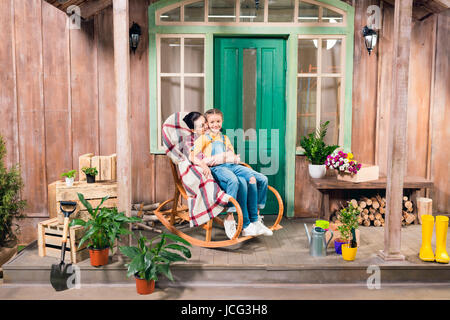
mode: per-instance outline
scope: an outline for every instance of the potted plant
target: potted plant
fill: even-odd
[[[127,277],[134,276],[136,280],[136,288],[138,294],[149,294],[153,292],[156,280],[158,282],[158,276],[162,274],[166,276],[169,280],[173,281],[173,277],[170,268],[170,263],[178,261],[184,261],[191,257],[191,251],[185,246],[191,246],[189,242],[175,235],[163,233],[149,240],[140,234],[140,237],[137,242],[137,246],[121,246],[119,249],[124,255],[131,259],[130,263],[126,264],[128,268]],[[171,240],[175,243],[167,243],[167,239]],[[173,251],[180,251],[181,255]],[[157,242],[158,238],[161,241]]]
[[[96,167],[83,167],[82,170],[86,175],[87,181],[87,183],[95,183],[95,176],[98,175],[98,171]]]
[[[4,160],[6,153],[6,146],[3,138],[0,134],[0,266],[7,262],[10,258],[16,254],[18,245],[17,237],[16,235],[20,230],[16,220],[24,219],[23,211],[26,206],[26,201],[20,199],[20,192],[23,186],[23,181],[21,177],[20,169],[17,165],[13,166],[8,170],[4,164]]]
[[[108,264],[109,248],[114,246],[114,242],[122,236],[131,233],[126,226],[127,223],[142,222],[141,218],[135,217],[129,217],[125,216],[124,212],[118,212],[117,208],[113,207],[114,208],[99,207],[110,197],[108,196],[102,198],[101,203],[94,209],[81,193],[77,193],[79,200],[85,206],[91,217],[86,221],[79,219],[72,220],[70,226],[79,225],[84,226],[85,234],[81,239],[79,244],[79,248],[87,241],[92,266],[100,266]]]
[[[339,147],[338,145],[326,145],[324,141],[326,134],[329,121],[326,121],[320,125],[320,128],[313,133],[311,133],[307,136],[302,137],[300,144],[304,150],[304,154],[308,159],[310,163],[308,169],[309,167],[309,173],[312,178],[323,178],[326,173],[326,168],[325,163],[327,156],[331,154],[335,149]]]
[[[357,218],[359,214],[359,210],[355,207],[349,202],[347,207],[340,210],[340,222],[342,223],[338,228],[341,235],[341,239],[346,242],[342,245],[342,255],[344,260],[351,261],[355,259],[357,248],[356,240],[355,231],[358,227],[358,222]]]
[[[75,170],[70,170],[70,171],[62,173],[61,176],[61,177],[65,177],[66,186],[70,187],[73,186],[75,176],[76,176],[77,171]]]

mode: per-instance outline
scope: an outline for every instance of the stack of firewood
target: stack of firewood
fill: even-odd
[[[369,197],[363,197],[358,201],[355,199],[350,200],[353,206],[357,208],[360,213],[358,216],[358,224],[366,226],[373,226],[377,227],[384,226],[385,222],[386,203],[386,199],[377,194],[375,197],[367,198]],[[407,196],[403,196],[402,224],[403,226],[412,224],[417,218],[417,213],[414,212],[414,207],[412,201]],[[340,210],[335,210],[331,217],[331,221],[339,223],[340,217]]]

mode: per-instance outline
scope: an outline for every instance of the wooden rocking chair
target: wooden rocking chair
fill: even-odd
[[[237,229],[232,239],[228,240],[215,241],[211,239],[212,233],[212,223],[213,221],[223,227],[223,221],[221,218],[217,217],[198,227],[206,229],[206,236],[205,240],[201,240],[188,235],[175,227],[175,221],[180,219],[184,221],[190,221],[188,206],[181,205],[180,196],[182,196],[186,201],[188,198],[187,194],[181,182],[177,168],[169,158],[168,159],[170,163],[175,184],[175,191],[174,198],[164,201],[154,212],[163,225],[170,231],[186,240],[193,245],[202,247],[215,248],[230,246],[247,240],[253,238],[253,236],[240,237],[243,225],[243,217],[241,208],[236,200],[231,197],[229,201],[236,207],[236,211],[238,218]],[[279,209],[277,218],[274,224],[268,228],[274,231],[283,228],[279,224],[283,216],[284,206],[281,198],[277,190],[270,186],[267,187],[275,196],[278,202]],[[167,210],[161,211],[168,203],[172,202],[172,208]],[[241,164],[251,168],[248,164],[242,163]]]

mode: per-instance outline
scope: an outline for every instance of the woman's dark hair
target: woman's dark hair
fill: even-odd
[[[202,116],[203,116],[201,113],[197,112],[189,112],[183,119],[183,120],[190,129],[194,129],[194,122],[197,120]]]

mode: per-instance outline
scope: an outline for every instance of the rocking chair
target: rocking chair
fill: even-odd
[[[207,231],[205,240],[201,240],[193,237],[181,231],[175,227],[175,220],[190,221],[188,206],[181,205],[180,196],[187,200],[188,196],[182,183],[176,165],[169,159],[175,185],[175,193],[173,198],[165,201],[154,211],[155,214],[160,221],[168,230],[186,240],[193,245],[202,247],[215,248],[230,246],[253,238],[253,236],[240,236],[243,225],[243,217],[241,208],[238,203],[234,198],[230,197],[229,201],[235,206],[238,218],[237,229],[232,239],[216,241],[212,240],[212,225],[213,221],[223,227],[223,220],[218,217],[213,218],[199,227]],[[274,231],[283,228],[279,224],[283,216],[284,206],[281,198],[277,190],[270,186],[267,187],[276,197],[278,204],[278,215],[274,225],[268,228]],[[171,209],[161,211],[168,203],[172,203]],[[251,168],[248,164],[242,163],[240,164]]]

